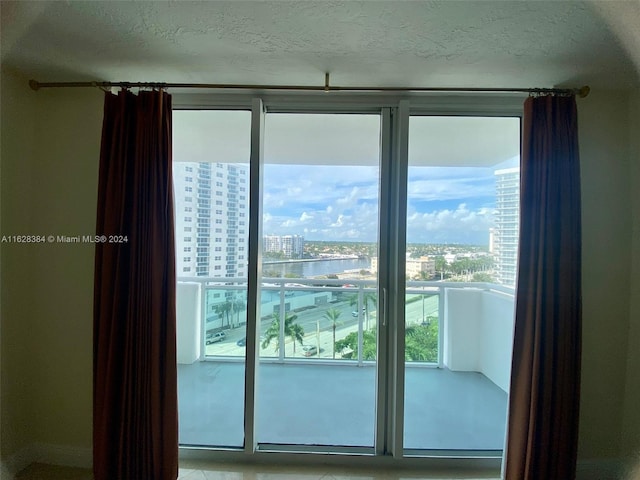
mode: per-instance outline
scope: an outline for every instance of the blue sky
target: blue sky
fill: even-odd
[[[266,165],[264,174],[263,233],[268,234],[299,234],[310,240],[373,241],[377,240],[378,208],[378,171],[377,167],[348,166]],[[409,172],[407,221],[409,242],[428,243],[458,243],[487,244],[495,206],[495,189],[494,168],[446,167],[414,167]]]
[[[378,224],[380,116],[375,114],[267,114],[265,124],[263,207],[263,234],[299,234],[310,240],[376,241]],[[409,125],[409,163],[416,166],[409,169],[407,224],[408,242],[488,244],[495,205],[495,169],[518,165],[520,119],[499,117],[412,116]],[[248,164],[250,149],[250,111],[174,111],[174,161],[200,161]]]

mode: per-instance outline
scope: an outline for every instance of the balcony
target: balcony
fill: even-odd
[[[260,361],[258,371],[256,425],[258,443],[267,444],[331,445],[355,447],[372,446],[375,432],[376,368],[375,328],[378,320],[375,283],[363,280],[325,280],[265,278],[261,288]],[[407,353],[405,374],[404,445],[407,450],[448,450],[499,451],[503,447],[510,371],[513,328],[513,289],[493,284],[446,282],[407,282],[405,316]],[[243,441],[246,302],[246,282],[237,278],[182,278],[178,283],[178,373],[181,444],[229,447],[240,447]],[[289,318],[302,327],[302,342],[294,343],[285,333],[286,321],[274,331],[274,318]],[[207,345],[207,333],[224,332],[223,340]]]

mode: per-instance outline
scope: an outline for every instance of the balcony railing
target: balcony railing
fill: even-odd
[[[308,361],[363,365],[370,364],[376,359],[377,291],[375,280],[345,280],[265,278],[261,286],[260,341],[260,359],[269,362],[293,362]],[[407,365],[429,365],[447,368],[454,371],[472,371],[482,373],[504,391],[508,391],[513,330],[514,293],[511,287],[487,283],[435,282],[409,281],[406,286],[405,308],[406,356]],[[178,282],[178,363],[192,363],[198,360],[240,361],[245,358],[246,320],[246,278],[183,277]]]

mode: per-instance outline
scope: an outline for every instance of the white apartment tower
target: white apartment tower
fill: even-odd
[[[174,179],[176,248],[176,272],[178,276],[241,277],[247,276],[248,240],[248,167],[240,164],[175,162],[173,170]]]
[[[304,249],[304,237],[297,235],[286,235],[281,237],[282,245],[282,250],[286,258],[302,258]]]
[[[502,284],[509,285],[515,285],[516,281],[519,228],[519,197],[520,169],[516,168],[495,170],[496,182],[496,206],[495,227],[493,233],[494,252],[496,259],[497,281]]]
[[[304,251],[304,237],[299,235],[286,235],[282,236],[278,235],[265,235],[263,238],[263,252],[267,253],[280,252],[287,258],[302,258]]]

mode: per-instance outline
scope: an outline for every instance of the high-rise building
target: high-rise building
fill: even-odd
[[[304,251],[304,237],[299,235],[286,235],[282,236],[278,235],[265,235],[263,238],[263,253],[282,253],[285,258],[302,258]]]
[[[282,250],[286,258],[302,258],[304,249],[304,237],[297,235],[286,235],[282,237]]]
[[[520,173],[519,167],[495,170],[496,182],[496,210],[494,234],[494,252],[496,259],[497,282],[502,284],[515,286],[517,270],[517,261],[519,230],[519,195]]]
[[[248,166],[236,164],[176,162],[173,169],[174,183],[176,229],[176,267],[178,276],[243,277],[247,276],[248,210]]]
[[[264,235],[263,238],[263,253],[277,253],[282,251],[281,237],[277,235]]]

